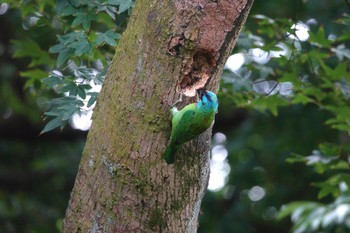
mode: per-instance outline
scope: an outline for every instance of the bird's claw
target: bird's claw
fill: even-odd
[[[197,91],[196,93],[196,101],[199,102],[200,100],[200,95]]]
[[[177,104],[181,102],[182,102],[183,98],[182,100],[183,96],[183,94],[181,91],[179,99],[171,105],[171,109],[172,108],[176,107]]]

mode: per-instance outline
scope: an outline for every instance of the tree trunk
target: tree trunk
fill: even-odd
[[[138,0],[128,26],[118,46],[95,109],[93,123],[90,130],[63,225],[63,232],[71,233],[80,232],[197,232],[198,216],[201,202],[207,187],[209,175],[209,154],[211,130],[208,130],[198,138],[183,146],[178,153],[174,164],[167,165],[162,156],[169,140],[171,128],[169,107],[179,96],[179,90],[190,96],[195,95],[195,89],[202,87],[216,91],[224,64],[233,47],[254,0],[220,0],[216,1],[206,0],[162,0]],[[193,102],[194,98],[186,98],[185,104]]]

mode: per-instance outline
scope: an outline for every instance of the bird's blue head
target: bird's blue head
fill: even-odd
[[[210,91],[205,90],[201,90],[197,93],[199,93],[201,101],[200,100],[197,104],[197,108],[201,108],[200,107],[205,105],[206,106],[212,108],[217,112],[218,108],[218,99],[215,93],[214,93]]]

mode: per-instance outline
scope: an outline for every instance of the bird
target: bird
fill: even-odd
[[[215,93],[207,90],[198,90],[197,93],[200,96],[196,103],[189,104],[179,111],[176,107],[176,103],[181,102],[182,98],[175,102],[170,110],[172,114],[172,128],[169,145],[166,148],[164,155],[164,158],[167,164],[171,164],[174,163],[176,153],[180,146],[181,145],[195,138],[208,129],[214,120],[216,114],[218,110],[218,99]]]

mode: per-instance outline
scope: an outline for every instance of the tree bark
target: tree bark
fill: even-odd
[[[203,87],[217,92],[220,77],[224,64],[233,47],[254,0],[198,0],[194,1],[184,0],[138,0],[135,6],[128,27],[120,41],[94,111],[93,122],[82,157],[78,173],[64,221],[62,232],[197,232],[198,216],[201,202],[207,187],[209,175],[209,155],[211,128],[197,139],[185,144],[177,154],[176,162],[172,165],[167,165],[162,156],[169,140],[171,128],[169,107],[179,96],[178,90],[189,96],[194,96],[196,89]],[[186,98],[185,104],[193,102],[194,98]]]

